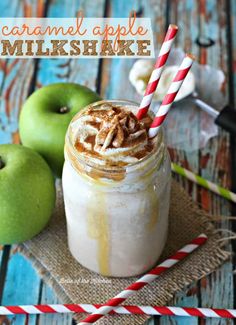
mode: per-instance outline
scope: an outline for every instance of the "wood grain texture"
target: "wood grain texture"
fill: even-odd
[[[0,143],[19,143],[18,128],[18,120],[20,109],[28,94],[33,74],[36,60],[31,59],[21,60],[17,59],[9,59],[1,60],[0,71],[1,98],[0,109]],[[2,17],[18,17],[41,16],[44,9],[45,3],[40,0],[34,1],[30,3],[27,1],[12,0],[6,6],[6,2],[1,2],[1,8],[0,13]]]
[[[101,67],[102,76],[99,75],[99,60],[45,59],[36,61],[31,59],[23,60],[0,60],[0,83],[1,91],[0,114],[0,143],[19,142],[18,129],[18,117],[21,105],[30,91],[43,85],[55,82],[76,82],[84,84],[94,89],[100,89],[103,96],[107,98],[119,98],[140,101],[128,79],[128,74],[134,60],[130,59],[116,59],[103,59]],[[155,34],[156,50],[160,48],[166,25],[166,16],[170,17],[170,22],[178,24],[180,30],[175,45],[187,51],[192,51],[198,58],[201,63],[206,63],[221,69],[227,74],[227,50],[225,0],[174,0],[170,1],[152,0],[137,0],[131,1],[109,0],[107,8],[107,15],[114,17],[128,17],[131,10],[136,10],[139,16],[151,17],[153,30]],[[48,303],[55,303],[59,302],[51,289],[42,283],[29,261],[13,251],[9,260],[3,297],[3,304]],[[173,160],[213,181],[220,183],[226,187],[230,187],[230,180],[229,139],[227,134],[220,131],[219,136],[211,141],[204,150],[189,153],[182,150],[169,150]],[[233,307],[233,287],[232,262],[230,261],[209,276],[176,294],[172,303],[180,306]],[[52,17],[75,17],[78,10],[83,9],[86,17],[102,17],[105,10],[105,0],[72,0],[68,1],[55,0],[48,1],[47,16]],[[216,214],[230,215],[230,204],[224,200],[200,188],[182,178],[177,177],[181,184],[187,189],[194,199],[210,212]],[[0,3],[0,17],[21,16],[42,16],[45,11],[45,2],[41,0],[14,0]],[[71,324],[71,315],[46,315],[35,317],[16,316],[12,319],[13,325],[32,324],[53,325]],[[193,318],[162,317],[148,322],[148,325],[159,324],[166,325],[209,324],[234,324],[229,320],[200,320]],[[193,134],[198,139],[202,118],[200,110],[191,124],[191,112],[186,117],[186,123],[190,123]],[[205,37],[211,37],[215,42],[214,46],[206,48],[199,47],[195,41],[199,35]],[[236,2],[231,0],[233,29],[236,30]],[[231,228],[230,223],[225,221],[218,225],[223,228]],[[234,77],[236,89],[236,61],[234,67]],[[167,13],[167,2],[170,6]],[[236,60],[236,49],[233,56]],[[227,97],[227,86],[224,91]],[[230,244],[227,249],[231,249]]]
[[[8,263],[8,267],[7,276],[6,276],[4,293],[2,301],[3,306],[4,305],[33,304],[37,304],[39,295],[40,285],[40,279],[36,271],[32,266],[31,262],[27,260],[21,255],[12,251],[12,254],[10,258]],[[11,321],[12,324],[22,325],[25,324],[27,318],[28,318],[29,324],[35,324],[36,316],[32,315],[33,316],[27,317],[24,315],[16,315],[18,316],[8,317]]]
[[[31,60],[18,60],[16,63],[13,59],[9,69],[9,74],[2,74],[5,79],[4,87],[2,91],[3,96],[8,100],[2,104],[6,108],[9,115],[8,128],[10,132],[6,132],[6,127],[4,130],[4,140],[0,142],[18,142],[17,129],[18,131],[18,116],[21,105],[31,88],[37,88],[50,83],[59,82],[76,82],[87,85],[95,90],[96,86],[96,80],[98,73],[98,60],[85,60],[58,59],[58,60],[49,59],[47,60],[39,60],[36,71],[37,75],[35,84],[32,85],[32,80],[34,69],[36,68],[35,61]],[[36,274],[37,281],[33,278],[32,273],[35,269],[21,256],[21,260],[23,266],[25,260],[25,267],[16,268],[19,261],[19,255],[13,255],[8,264],[8,269],[7,278],[11,279],[14,274],[14,281],[17,285],[17,292],[14,296],[15,288],[12,281],[7,281],[3,299],[4,303],[10,303],[10,298],[14,298],[12,303],[19,304],[30,303],[37,303],[39,299],[41,303],[50,303],[59,302],[55,295],[46,285],[42,284],[42,290],[43,294],[39,298],[40,280]],[[103,16],[104,5],[104,1],[91,2],[83,1],[71,1],[70,6],[63,1],[53,1],[48,8],[48,16],[53,17],[75,17],[78,11],[82,9],[86,16]],[[41,9],[42,2],[35,1],[29,5],[27,1],[23,3],[19,2],[17,8],[20,17],[19,5],[23,4],[23,8],[24,16],[36,16],[35,12],[39,9],[41,13],[45,10]],[[38,316],[37,321],[41,324],[47,322],[56,323],[60,320],[61,324],[67,324],[71,323],[72,315],[58,315],[56,316]],[[22,324],[28,321],[33,325],[36,321],[36,316],[18,316],[11,319],[14,324]],[[30,293],[26,290],[26,296],[22,295],[26,283],[31,284]],[[16,11],[9,11],[5,16],[16,16]],[[22,85],[24,85],[24,90],[22,93]],[[26,301],[25,297],[31,297]],[[88,61],[90,69],[87,69],[88,65]],[[7,69],[9,64],[7,61]],[[15,92],[18,88],[18,93]]]
[[[59,82],[75,82],[83,84],[95,89],[98,72],[98,60],[88,60],[56,59],[38,60],[37,65],[35,60],[28,59],[24,60],[7,60],[5,68],[7,72],[2,73],[3,82],[2,97],[6,100],[1,104],[5,110],[2,116],[8,116],[6,123],[6,128],[3,123],[4,133],[4,139],[0,138],[2,143],[18,142],[18,117],[21,106],[31,89],[37,88],[50,83]],[[46,285],[42,284],[42,296],[39,295],[41,282],[39,277],[35,272],[31,264],[24,258],[13,254],[8,264],[6,287],[4,291],[3,302],[7,304],[17,304],[36,303],[40,300],[41,303],[52,303],[59,302],[55,295]],[[96,2],[89,1],[72,1],[70,6],[63,1],[58,1],[50,2],[48,9],[48,17],[75,17],[78,11],[82,9],[86,16],[103,16],[104,4],[104,0],[100,0]],[[15,1],[14,9],[9,10],[2,16],[36,16],[43,13],[44,9],[42,1],[35,1],[27,2]],[[72,315],[60,315],[54,316],[50,315],[34,317],[18,316],[13,318],[12,321],[15,325],[25,324],[26,320],[30,324],[40,323],[40,324],[61,322],[61,324],[67,324],[71,323]],[[15,289],[15,283],[17,283],[17,293],[14,300],[10,302]],[[37,77],[32,81],[34,71]],[[26,282],[31,283],[31,287],[27,287]],[[14,282],[7,279],[12,279],[14,274]],[[21,267],[16,268],[19,262]]]
[[[105,59],[103,65],[101,89],[101,93],[103,97],[111,99],[121,99],[132,100],[138,102],[140,101],[141,97],[137,95],[133,87],[130,83],[128,79],[129,72],[134,62],[134,59],[121,59],[118,58],[114,59]],[[134,1],[110,1],[109,4],[108,14],[112,17],[128,17],[131,11],[135,10],[138,16],[150,17],[152,21],[152,26],[154,34],[155,40],[157,40],[158,48],[160,48],[160,42],[163,38],[163,32],[165,29],[165,15],[166,5],[165,1],[140,1],[136,0]]]
[[[227,53],[226,12],[225,1],[219,1],[202,3],[200,9],[204,18],[202,22],[209,35],[215,42],[214,46],[207,48],[204,53],[200,52],[200,59],[207,63],[209,62],[213,67],[220,68],[228,78],[229,71],[227,71]],[[225,132],[219,129],[219,136],[211,141],[200,153],[200,168],[202,176],[213,181],[222,184],[225,188],[230,188],[231,184],[230,155],[230,143],[229,135]],[[200,282],[201,289],[200,294],[201,304],[206,307],[211,306],[227,306],[227,308],[233,307],[233,266],[231,262],[227,262],[220,269],[213,273],[208,277]],[[201,189],[199,193],[202,204],[205,208],[213,214],[230,215],[230,204],[224,200],[212,195],[208,192]],[[214,324],[233,324],[233,321],[223,320],[209,320],[201,323]],[[219,228],[230,229],[232,225],[227,221],[223,221],[219,224]],[[228,89],[224,88],[225,96],[228,96]],[[231,251],[231,245],[229,244],[226,249]]]
[[[172,1],[171,16],[180,27],[181,31],[177,41],[185,45],[185,50],[191,50],[194,54],[198,54],[199,61],[203,64],[209,64],[216,68],[220,68],[227,74],[228,72],[226,68],[227,53],[226,49],[227,45],[225,25],[225,13],[224,1]],[[226,187],[230,187],[229,141],[227,133],[220,132],[219,136],[210,141],[206,147],[200,152],[191,152],[191,157],[188,153],[175,150],[171,151],[172,159],[200,174],[208,179],[221,184]],[[193,297],[195,306],[218,307],[223,304],[229,307],[233,307],[233,287],[232,262],[227,262],[221,268],[199,282],[195,285],[194,294],[188,294],[180,300],[177,294],[176,303],[182,305],[191,305],[191,300]],[[190,191],[195,199],[206,209],[210,212],[217,215],[223,214],[230,215],[230,204],[224,200],[212,194],[205,190],[199,188],[195,185],[191,184]],[[205,48],[198,47],[195,42],[198,36],[205,38],[210,37],[215,41],[215,45],[211,47]],[[191,317],[191,324],[201,323],[202,324],[233,324],[233,321],[225,320],[197,320]],[[175,318],[162,320],[163,323],[179,324],[183,324],[184,320]],[[197,136],[203,119],[203,115],[199,110],[199,124],[195,126]],[[226,228],[230,228],[229,222],[222,222],[219,227]],[[189,182],[182,180],[184,187],[189,190]],[[226,249],[231,250],[230,245]]]
[[[63,315],[59,314],[46,314],[37,317],[37,325],[46,325],[44,324],[52,325],[56,324],[65,325],[72,324],[72,314],[67,314]],[[42,284],[42,293],[40,299],[40,303],[45,304],[57,304],[62,302],[55,296],[55,294],[51,288],[47,286]]]
[[[19,143],[18,128],[18,118],[21,106],[28,94],[35,66],[35,62],[31,59],[27,60],[11,59],[1,60],[0,70],[1,86],[0,121],[0,143]],[[22,303],[37,303],[38,299],[39,285],[40,280],[30,262],[26,260],[12,249],[10,258],[7,264],[7,272],[2,301],[3,304],[18,304],[20,300]],[[25,1],[14,0],[10,2],[1,2],[1,8],[0,13],[2,17],[18,17],[41,16],[44,9],[44,3],[40,0],[34,1],[30,4]],[[25,324],[26,320],[26,316],[18,316],[11,319],[12,324]],[[29,320],[29,324],[35,324],[36,317],[32,316]],[[0,275],[5,277],[5,273]]]
[[[39,62],[36,81],[36,87],[41,87],[41,86],[57,82],[73,82],[82,84],[96,90],[96,86],[99,66],[99,59],[80,59],[82,60],[74,59],[62,59],[43,59]],[[95,1],[71,1],[69,6],[67,2],[56,0],[49,4],[47,15],[49,17],[76,17],[76,15],[79,10],[83,10],[86,17],[103,17],[105,2],[104,0]],[[46,315],[38,316],[38,324],[70,324],[72,321],[72,315]],[[42,284],[42,295],[40,299],[40,303],[55,303],[60,302],[53,292],[47,285]]]
[[[50,83],[61,82],[71,82],[80,83],[96,91],[99,61],[98,59],[75,59],[69,58],[49,59],[41,59],[40,61],[37,76],[36,86],[39,87]],[[76,17],[79,10],[83,10],[85,17],[103,17],[105,4],[105,0],[90,1],[80,0],[76,0],[70,1],[70,6],[67,1],[56,0],[50,3],[47,15],[49,17]]]

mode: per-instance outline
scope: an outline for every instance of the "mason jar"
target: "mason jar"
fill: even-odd
[[[168,229],[168,218],[170,195],[171,172],[169,155],[163,140],[163,134],[161,130],[157,136],[157,145],[148,155],[136,162],[123,166],[105,166],[97,165],[86,160],[75,148],[76,122],[81,113],[80,112],[72,119],[67,132],[65,144],[65,161],[62,178],[67,225],[68,241],[70,252],[79,263],[85,267],[104,276],[127,277],[141,274],[155,266],[162,252],[166,242]],[[138,105],[132,102],[119,100],[115,101],[102,101],[92,104],[93,108],[106,102],[115,106],[134,106],[138,111]]]

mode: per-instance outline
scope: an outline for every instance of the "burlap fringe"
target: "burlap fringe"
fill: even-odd
[[[60,303],[73,303],[72,301],[67,295],[63,289],[59,284],[53,277],[38,260],[35,259],[34,255],[29,252],[23,245],[19,245],[18,247],[17,245],[17,251],[30,260],[33,266],[36,270],[39,275],[48,286],[53,289],[56,294],[60,298],[62,302]]]

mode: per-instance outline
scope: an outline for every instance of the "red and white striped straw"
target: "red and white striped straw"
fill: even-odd
[[[108,314],[120,314],[131,315],[135,314],[146,315],[153,315],[184,316],[193,316],[197,317],[218,318],[236,318],[236,309],[226,309],[208,308],[186,307],[164,306],[146,306],[126,305],[116,307]],[[0,306],[0,315],[32,314],[64,313],[93,313],[97,311],[102,305],[96,304],[97,305],[85,304],[48,304],[46,305],[30,305],[8,306]]]
[[[121,292],[116,296],[108,301],[102,306],[92,314],[87,317],[81,322],[78,324],[91,324],[95,322],[113,310],[115,306],[117,306],[124,302],[127,298],[135,294],[139,290],[159,277],[163,273],[188,256],[192,252],[200,246],[204,244],[207,239],[206,235],[202,234],[196,238],[189,244],[185,246],[159,265],[157,266]]]
[[[141,103],[137,114],[137,118],[140,119],[145,116],[148,110],[152,100],[154,94],[158,84],[165,64],[169,55],[171,47],[173,43],[178,30],[178,26],[171,24],[168,28],[165,38],[161,47],[160,52],[155,64],[154,69],[150,77],[144,96]]]
[[[194,60],[194,56],[190,54],[187,54],[183,60],[176,75],[173,80],[168,90],[168,91],[163,100],[150,127],[149,132],[149,137],[151,138],[157,135],[158,132],[170,109],[171,105],[172,105],[177,94],[182,84],[192,65]]]

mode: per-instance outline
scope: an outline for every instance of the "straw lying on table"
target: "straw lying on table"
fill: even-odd
[[[137,118],[140,119],[145,116],[148,110],[158,84],[165,64],[169,55],[170,51],[172,45],[178,30],[178,26],[170,24],[165,37],[165,38],[161,47],[160,52],[156,61],[153,71],[151,75],[143,98],[141,103],[137,114]]]
[[[207,308],[185,307],[161,306],[144,306],[126,305],[116,307],[108,314],[120,314],[131,315],[135,314],[144,315],[155,315],[162,316],[160,315],[177,316],[189,316],[213,318],[236,318],[236,309],[225,309]],[[93,313],[97,311],[102,305],[79,304],[49,304],[45,305],[32,305],[10,306],[0,306],[0,315],[30,314],[37,314],[60,313]]]
[[[209,181],[202,177],[174,163],[171,163],[171,165],[172,171],[180,175],[185,177],[195,183],[229,200],[235,203],[236,203],[236,194],[210,181]]]
[[[207,239],[206,235],[202,234],[196,238],[189,244],[185,246],[181,249],[175,254],[150,271],[145,275],[122,291],[116,296],[108,301],[94,312],[81,322],[78,324],[91,324],[95,322],[101,318],[105,315],[111,312],[114,308],[122,303],[129,297],[135,294],[139,290],[159,277],[163,273],[185,258],[186,257],[197,248],[205,243]]]

